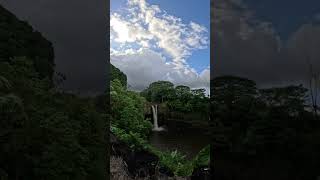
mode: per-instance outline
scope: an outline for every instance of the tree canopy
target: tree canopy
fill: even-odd
[[[149,87],[142,91],[141,94],[144,97],[150,102],[155,103],[166,103],[170,111],[183,112],[201,112],[208,113],[209,107],[209,98],[205,94],[205,89],[192,89],[189,87],[184,85],[180,85],[174,86],[174,84],[168,81],[158,81],[150,84]]]

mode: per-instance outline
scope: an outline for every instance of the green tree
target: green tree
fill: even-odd
[[[145,97],[148,101],[153,102],[161,103],[166,101],[170,99],[174,94],[174,84],[168,81],[158,81],[150,84],[149,87],[142,92],[141,95]]]
[[[222,123],[222,126],[229,131],[225,131],[225,136],[231,144],[234,149],[241,150],[241,143],[246,133],[246,129],[249,123],[255,118],[254,109],[257,105],[256,100],[258,90],[257,90],[255,82],[247,79],[238,77],[230,76],[224,76],[213,79],[212,84],[212,103],[214,108],[212,110],[215,118],[211,121],[221,121],[218,124]]]
[[[126,90],[122,85],[119,80],[116,79],[111,82],[111,121],[112,125],[113,125],[126,131],[126,132],[130,132],[130,131],[138,133],[143,137],[146,137],[150,131],[152,126],[150,122],[144,119],[144,109],[145,99],[138,94],[138,93]]]
[[[306,105],[305,101],[306,103],[307,94],[305,94],[309,91],[301,85],[297,86],[289,86],[285,87],[277,88],[264,89],[260,90],[261,94],[261,97],[265,104],[266,104],[270,107],[276,107],[281,108],[291,115],[297,114],[298,113],[304,111]]]

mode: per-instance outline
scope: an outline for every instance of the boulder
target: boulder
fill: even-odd
[[[127,165],[128,170],[131,176],[134,177],[138,176],[139,177],[151,177],[155,175],[155,170],[158,163],[159,159],[157,156],[152,153],[145,150],[135,151],[131,150],[131,149],[128,145],[121,141],[111,132],[110,133],[110,138],[111,156],[120,157],[124,160]]]
[[[209,180],[211,179],[210,172],[210,168],[208,167],[202,166],[204,167],[199,167],[194,169],[191,177],[191,180]]]
[[[156,164],[157,166],[159,159],[156,155],[155,155],[147,151],[143,150],[140,151],[131,153],[128,159],[126,159],[128,167],[128,172],[129,170],[130,174],[138,175],[138,177],[151,177],[155,175]]]

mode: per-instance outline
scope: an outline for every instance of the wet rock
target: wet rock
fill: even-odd
[[[193,171],[191,178],[191,180],[209,180],[211,179],[210,172],[210,168],[206,167],[197,167],[199,168],[195,168]]]
[[[159,169],[159,173],[160,173],[169,177],[173,177],[174,175],[174,173],[172,171],[165,167],[160,167]]]
[[[134,177],[138,176],[139,177],[145,177],[154,176],[155,174],[156,165],[158,164],[159,158],[155,155],[150,152],[144,150],[136,151],[132,151],[130,147],[123,142],[118,139],[112,132],[110,132],[110,136],[111,156],[120,157],[121,157],[127,166],[127,168],[131,176]]]
[[[127,160],[128,168],[129,172],[132,174],[138,175],[140,177],[154,176],[155,174],[156,165],[158,164],[159,158],[155,155],[147,151],[143,150],[136,152],[132,152]]]
[[[125,159],[126,159],[130,158],[127,156],[131,154],[131,150],[129,146],[123,142],[119,140],[118,139],[111,131],[110,133],[110,155],[113,156],[121,157]]]

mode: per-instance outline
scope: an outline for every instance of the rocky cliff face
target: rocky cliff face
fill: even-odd
[[[158,167],[159,158],[155,155],[147,151],[143,150],[138,151],[134,151],[128,146],[124,143],[119,140],[111,131],[110,134],[110,150],[111,160],[110,164],[111,174],[115,180],[115,177],[122,177],[117,172],[123,171],[129,179],[131,178],[133,179],[140,178],[145,179],[143,178],[148,178],[152,179],[165,176],[168,177],[173,177],[173,173],[166,169]],[[120,167],[126,167],[125,168]]]
[[[21,57],[23,56],[31,59],[34,61],[34,65],[41,78],[48,77],[51,81],[53,76],[54,70],[54,51],[51,43],[42,36],[40,32],[34,31],[34,29],[27,23],[18,19],[15,15],[8,11],[0,5],[0,61],[6,61],[10,62],[10,59],[14,57]]]

